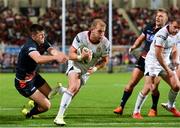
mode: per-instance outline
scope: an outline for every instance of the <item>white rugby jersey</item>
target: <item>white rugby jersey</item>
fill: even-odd
[[[168,65],[170,62],[170,56],[172,49],[173,46],[177,44],[177,35],[173,36],[172,34],[171,36],[167,29],[167,26],[166,26],[162,28],[156,33],[152,43],[150,47],[150,49],[146,57],[146,60],[144,61],[148,61],[148,63],[150,62],[152,64],[156,64],[160,66],[160,65],[155,55],[155,46],[159,46],[164,48],[163,55],[165,61]]]
[[[110,43],[108,39],[104,36],[100,41],[98,44],[92,44],[89,39],[89,34],[88,36],[89,31],[84,31],[79,33],[78,33],[76,37],[75,37],[73,41],[72,46],[77,49],[81,46],[83,46],[81,45],[88,47],[91,51],[92,49],[93,55],[92,60],[88,63],[86,64],[80,61],[75,61],[69,60],[68,63],[70,66],[71,64],[75,66],[81,70],[82,74],[86,73],[89,68],[94,66],[98,61],[102,57],[107,56],[109,55],[110,47]]]
[[[180,32],[178,32],[177,37],[177,47],[179,56],[180,58]]]

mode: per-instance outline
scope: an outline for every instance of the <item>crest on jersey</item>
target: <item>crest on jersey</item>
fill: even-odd
[[[157,37],[162,38],[160,39],[166,40],[168,38],[162,35],[157,35]]]
[[[96,51],[97,53],[101,52],[101,47],[97,47]]]

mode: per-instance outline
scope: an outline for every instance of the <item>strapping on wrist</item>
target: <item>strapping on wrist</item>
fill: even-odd
[[[92,71],[93,69],[93,72],[95,72],[97,71],[97,67],[93,67]]]

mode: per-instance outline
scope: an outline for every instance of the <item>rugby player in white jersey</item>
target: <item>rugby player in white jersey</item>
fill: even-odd
[[[110,43],[106,37],[104,36],[106,28],[106,24],[100,19],[95,19],[92,23],[89,31],[85,31],[78,33],[76,37],[74,39],[69,51],[69,57],[67,73],[68,77],[68,86],[66,91],[64,91],[61,101],[59,110],[57,115],[54,121],[54,123],[61,126],[66,124],[63,119],[64,115],[64,114],[72,99],[78,92],[80,90],[81,86],[85,84],[89,76],[97,70],[103,67],[107,64],[108,60],[109,53]],[[77,54],[77,52],[80,47],[86,47],[90,50],[87,51],[83,50],[81,54]],[[91,60],[87,63],[85,63],[84,60],[88,60],[86,59]]]
[[[177,49],[178,49],[179,61],[180,61],[180,31],[178,32],[178,34],[177,34]],[[177,68],[176,73],[177,74],[180,81],[180,67],[179,68]],[[180,65],[179,66],[180,66]]]
[[[157,87],[153,87],[155,79],[158,77],[156,76],[161,76],[168,84],[171,88],[168,95],[168,101],[169,102],[160,104],[175,116],[180,118],[180,112],[176,109],[174,104],[175,100],[180,88],[180,83],[176,74],[174,70],[169,66],[170,62],[171,64],[170,55],[173,54],[172,63],[177,66],[179,62],[176,44],[177,40],[177,34],[180,28],[180,19],[176,18],[177,19],[173,18],[168,25],[159,30],[156,34],[154,38],[149,51],[146,57],[145,64],[145,83],[143,88],[138,95],[133,114],[133,118],[137,119],[141,119],[143,118],[140,113],[141,108],[146,98],[149,91],[151,91]]]

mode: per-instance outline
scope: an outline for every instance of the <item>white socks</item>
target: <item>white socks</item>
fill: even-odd
[[[141,108],[147,97],[148,96],[143,96],[141,92],[140,92],[137,98],[134,110],[133,114],[134,113],[140,113],[141,109]]]
[[[63,94],[66,90],[67,92],[67,88],[66,88],[62,86],[61,86],[58,91],[59,94]]]
[[[57,116],[63,116],[67,107],[68,107],[72,99],[73,94],[67,90],[66,90],[63,95],[61,101],[59,109]]]
[[[178,92],[176,92],[171,89],[170,90],[168,96],[168,107],[170,108],[175,107],[172,105],[174,105],[176,98],[178,94]]]

